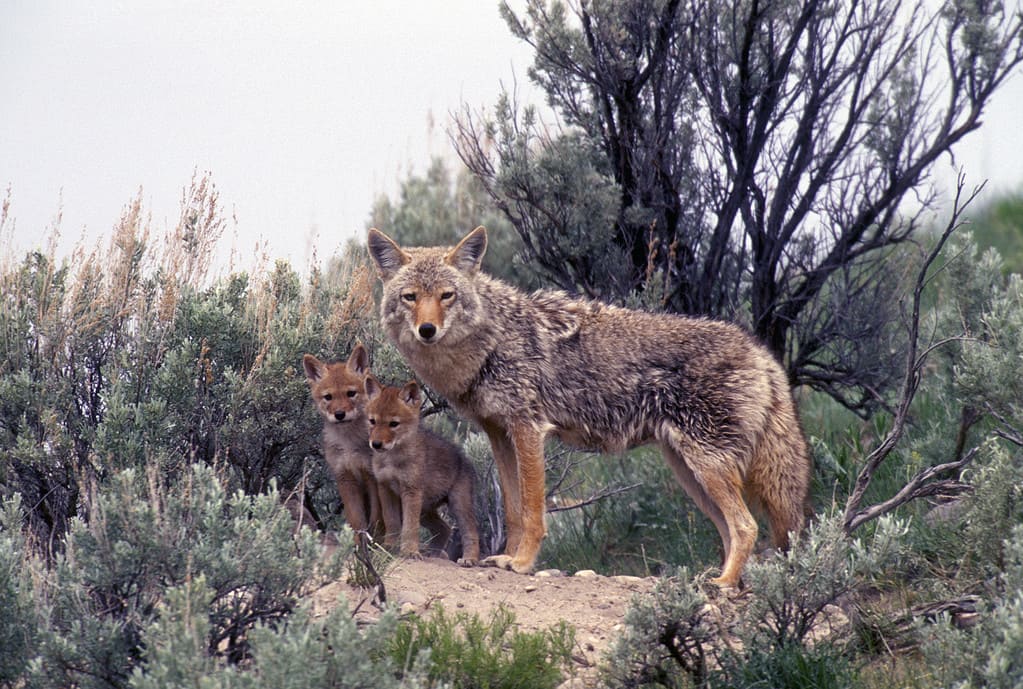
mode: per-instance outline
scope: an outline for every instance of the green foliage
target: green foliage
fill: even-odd
[[[685,568],[675,577],[663,579],[650,595],[636,599],[627,614],[625,631],[609,652],[605,670],[609,687],[737,687],[760,686],[785,687],[854,687],[855,674],[845,659],[844,637],[831,631],[825,620],[830,605],[893,566],[901,554],[906,527],[890,519],[882,519],[872,537],[850,541],[845,535],[838,514],[813,523],[803,538],[797,539],[788,553],[748,564],[744,578],[752,593],[746,600],[710,600],[704,592],[702,581],[692,581]]]
[[[428,674],[433,682],[444,682],[463,689],[541,689],[560,685],[564,671],[570,667],[574,633],[565,622],[547,630],[533,633],[517,630],[513,613],[502,607],[495,609],[487,622],[467,613],[448,614],[439,606],[428,617],[414,618],[399,628],[391,643],[391,653],[395,662],[404,666],[428,651]]]
[[[565,453],[548,460],[548,486],[560,481],[556,503],[568,508],[548,515],[548,534],[541,554],[545,566],[567,570],[590,569],[609,574],[630,574],[645,576],[673,571],[683,565],[697,571],[720,562],[720,539],[711,521],[698,511],[680,486],[657,449],[641,448],[615,457]],[[572,507],[575,503],[606,492],[614,493],[582,506]]]
[[[143,637],[146,649],[144,665],[133,670],[130,685],[133,689],[160,689],[194,687],[209,689],[413,689],[427,686],[418,670],[419,658],[405,670],[384,652],[396,634],[397,620],[393,613],[386,614],[375,624],[360,631],[343,602],[322,618],[314,618],[305,606],[300,608],[282,625],[260,625],[250,631],[251,654],[245,666],[222,664],[204,652],[203,646],[210,630],[208,618],[203,614],[215,596],[204,578],[200,576],[168,591],[161,616],[146,629]]]
[[[972,219],[971,230],[979,246],[996,249],[1004,261],[1003,272],[1023,274],[1023,194],[1017,191],[994,200],[979,210]]]
[[[684,687],[701,685],[707,679],[709,646],[718,635],[700,581],[694,581],[687,568],[680,568],[674,576],[661,579],[649,595],[635,597],[626,614],[622,635],[612,644],[602,668],[604,680],[608,687],[636,688],[645,687]]]
[[[923,640],[922,650],[943,687],[1006,689],[1023,685],[1023,583],[1023,527],[1017,527],[1005,544],[1007,566],[998,584],[998,593],[976,628],[965,630],[955,628],[946,617],[920,629]]]
[[[160,617],[166,589],[187,583],[201,576],[209,593],[196,611],[205,619],[202,654],[237,661],[248,655],[247,633],[258,624],[277,624],[287,617],[318,574],[322,550],[315,535],[308,529],[293,537],[294,524],[273,486],[266,495],[248,496],[241,492],[227,493],[224,481],[205,465],[196,464],[174,485],[165,484],[155,471],[124,470],[90,496],[91,507],[87,520],[74,520],[64,550],[44,579],[39,605],[43,626],[30,674],[31,686],[123,687],[141,660],[145,646],[143,631]],[[208,663],[198,658],[181,658],[181,663]],[[332,563],[331,573],[339,572],[339,563]],[[338,552],[350,551],[350,540]]]
[[[267,269],[209,280],[211,252],[224,223],[215,188],[205,179],[195,180],[185,200],[179,225],[163,243],[152,242],[139,198],[127,208],[106,251],[81,252],[73,264],[34,251],[18,265],[3,257],[0,280],[5,297],[0,326],[0,495],[22,494],[32,530],[40,544],[59,545],[74,515],[83,513],[89,481],[104,481],[118,471],[157,464],[166,476],[181,475],[193,461],[230,467],[229,480],[249,494],[265,492],[274,479],[284,494],[299,490],[317,519],[339,528],[340,503],[334,485],[319,456],[320,422],[311,408],[299,360],[306,351],[331,360],[345,358],[356,340],[376,341],[371,272],[356,252],[332,260],[326,268],[312,267],[307,281],[282,261]]]
[[[851,541],[845,534],[840,516],[836,514],[821,517],[796,539],[789,551],[770,558],[750,563],[745,570],[744,580],[755,593],[746,612],[756,623],[740,635],[751,646],[782,648],[793,645],[805,645],[826,608],[857,588],[889,573],[897,566],[903,553],[908,526],[889,517],[881,517],[873,533]]]
[[[3,612],[0,619],[0,687],[14,686],[26,668],[31,650],[35,647],[37,632],[35,616],[35,603],[30,575],[29,557],[22,528],[22,509],[20,496],[3,501],[0,512],[0,608]]]

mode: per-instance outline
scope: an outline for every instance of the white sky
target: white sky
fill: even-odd
[[[243,261],[265,240],[271,258],[288,258],[299,270],[307,264],[313,244],[322,260],[352,236],[361,236],[375,196],[393,191],[410,170],[422,172],[431,154],[451,155],[445,130],[451,113],[465,103],[477,108],[494,104],[503,82],[531,99],[526,76],[531,51],[512,37],[498,14],[496,0],[434,0],[423,2],[320,0],[265,2],[190,0],[0,0],[0,191],[11,185],[13,235],[1,239],[19,252],[40,245],[61,208],[61,250],[66,252],[83,237],[90,245],[109,231],[141,187],[156,233],[176,224],[182,192],[195,170],[211,172],[226,211],[237,217],[237,250]],[[989,177],[992,190],[1019,190],[1023,182],[1023,76],[1016,76],[991,104],[985,127],[956,152],[972,183]],[[935,176],[952,175],[944,161]]]

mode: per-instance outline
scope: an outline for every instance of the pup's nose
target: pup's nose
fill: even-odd
[[[371,442],[371,447],[376,450],[378,450],[382,449],[383,445],[382,441],[374,440],[372,441]]]
[[[418,332],[421,338],[428,340],[434,337],[437,331],[437,327],[433,324],[428,322],[421,324],[418,328]]]
[[[337,421],[341,421],[345,420],[346,412],[342,410],[337,410],[339,411],[335,411],[334,416]]]

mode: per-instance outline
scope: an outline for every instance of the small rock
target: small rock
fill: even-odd
[[[537,572],[534,576],[539,578],[564,577],[564,572],[558,569],[546,569]]]
[[[538,588],[538,586],[534,584],[530,584],[525,586],[524,591],[528,593],[535,592]]]
[[[628,575],[616,575],[611,578],[615,581],[624,584],[635,584],[640,583],[644,580],[640,577]]]
[[[399,614],[402,616],[413,614],[415,613],[417,609],[415,605],[410,602],[405,602],[400,605]]]
[[[598,575],[594,570],[590,569],[578,570],[574,575],[575,577],[586,578],[596,578]]]

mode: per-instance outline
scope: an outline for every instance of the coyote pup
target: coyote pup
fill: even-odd
[[[366,380],[367,403],[366,413],[370,424],[368,445],[373,451],[373,469],[378,486],[386,531],[385,545],[394,546],[400,531],[400,553],[406,557],[419,557],[419,529],[421,521],[432,534],[431,548],[444,552],[452,530],[438,513],[437,508],[446,501],[457,522],[461,533],[463,554],[458,563],[469,566],[479,561],[479,535],[473,505],[475,471],[459,449],[450,442],[421,427],[419,423],[422,400],[419,387],[413,380],[401,388],[383,386],[370,374]]]
[[[373,477],[371,452],[368,446],[369,428],[365,413],[366,396],[365,378],[368,373],[368,354],[361,343],[355,346],[347,362],[327,363],[321,361],[311,354],[304,354],[303,365],[316,408],[324,420],[322,440],[324,458],[335,478],[343,504],[346,520],[359,539],[365,531],[379,537],[382,523],[377,487]]]
[[[771,353],[738,327],[721,321],[636,311],[578,299],[557,291],[540,291],[527,295],[479,271],[488,240],[483,226],[464,237],[456,247],[402,248],[378,230],[369,230],[368,246],[383,284],[381,311],[383,328],[418,376],[485,431],[491,441],[505,505],[508,538],[505,552],[486,561],[521,573],[532,570],[545,534],[544,441],[550,433],[573,445],[615,453],[645,443],[657,443],[682,486],[716,527],[724,545],[724,564],[717,585],[738,586],[743,567],[754,547],[758,528],[745,499],[765,510],[776,547],[787,547],[790,533],[803,528],[811,467],[786,375]]]

